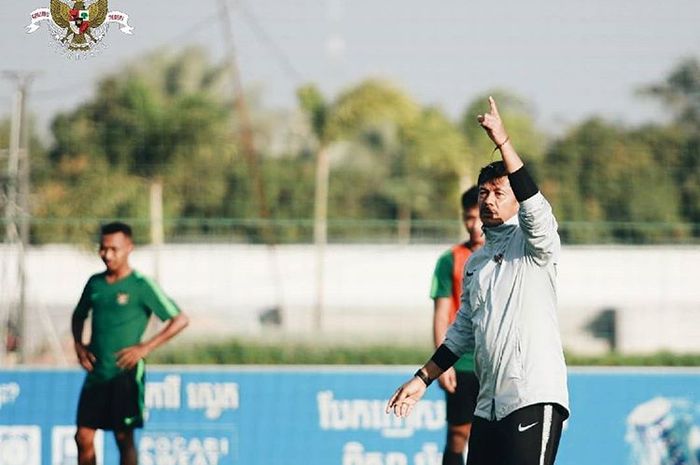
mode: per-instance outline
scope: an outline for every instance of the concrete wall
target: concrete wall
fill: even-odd
[[[616,325],[614,344],[622,352],[644,352],[662,349],[700,352],[700,247],[599,247],[564,247],[559,271],[560,324],[565,345],[574,351],[592,353],[606,350],[612,341],[595,335],[592,326]],[[168,245],[158,250],[143,247],[134,252],[131,263],[143,272],[157,277],[164,288],[193,318],[189,337],[213,337],[231,334],[260,334],[266,330],[259,322],[260,313],[281,306],[285,334],[312,338],[312,311],[316,297],[315,250],[309,245],[280,246],[272,249],[262,246],[238,245]],[[326,251],[324,336],[357,340],[376,338],[399,342],[429,341],[432,307],[428,295],[431,274],[437,257],[449,245],[330,245]],[[94,251],[62,246],[31,248],[27,254],[29,314],[35,344],[41,342],[52,325],[61,339],[69,333],[69,315],[89,275],[103,268]],[[17,287],[13,284],[15,257],[10,250],[0,248],[0,312],[5,311]]]

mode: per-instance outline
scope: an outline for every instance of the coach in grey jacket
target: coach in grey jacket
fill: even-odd
[[[473,350],[480,388],[469,446],[467,465],[541,465],[554,464],[563,422],[569,415],[566,369],[556,314],[556,269],[560,253],[560,241],[551,207],[528,174],[503,126],[495,101],[489,98],[490,112],[478,116],[478,121],[501,152],[502,160],[484,167],[479,176],[479,207],[486,237],[486,245],[473,254],[465,266],[461,307],[455,322],[448,331],[444,342],[414,377],[399,388],[389,401],[386,409],[401,417],[408,415],[429,384],[466,352]]]

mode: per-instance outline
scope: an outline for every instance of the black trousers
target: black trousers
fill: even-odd
[[[499,421],[491,421],[475,416],[471,432],[467,465],[550,465],[554,463],[562,431],[562,425],[567,416],[566,409],[556,404],[536,404],[519,409]]]
[[[474,372],[468,372],[456,371],[457,384],[456,391],[452,393],[445,392],[446,400],[446,416],[448,425],[462,425],[472,423],[474,418],[474,412],[479,391],[479,385],[478,380]]]

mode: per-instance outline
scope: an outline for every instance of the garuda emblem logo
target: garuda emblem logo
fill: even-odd
[[[83,1],[73,1],[71,5],[60,0],[51,0],[49,8],[40,8],[33,11],[31,15],[31,23],[27,28],[27,33],[34,33],[38,28],[41,21],[49,20],[49,27],[52,38],[66,50],[73,53],[78,53],[92,50],[104,37],[110,23],[119,23],[121,32],[131,35],[133,28],[128,25],[128,15],[118,11],[108,11],[108,0],[97,0],[88,5]]]
[[[83,1],[76,1],[72,8],[59,0],[51,0],[51,17],[55,24],[59,27],[67,30],[65,35],[61,40],[62,43],[67,43],[69,50],[82,50],[90,48],[89,40],[96,44],[98,41],[92,33],[92,31],[98,28],[104,23],[107,13],[107,0],[98,0],[91,5],[87,9]]]

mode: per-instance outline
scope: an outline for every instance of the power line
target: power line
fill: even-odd
[[[253,32],[263,44],[269,48],[274,56],[277,58],[283,70],[297,82],[302,82],[303,78],[302,73],[297,70],[289,56],[274,40],[257,19],[243,0],[238,0],[240,10],[243,14]]]
[[[181,32],[169,39],[164,42],[166,44],[171,44],[177,42],[186,37],[192,34],[206,24],[216,19],[221,14],[221,10],[201,19],[185,30]]]
[[[256,195],[257,209],[261,218],[265,220],[270,220],[270,212],[267,199],[267,191],[265,186],[253,135],[253,131],[245,95],[243,91],[237,59],[236,45],[233,32],[231,12],[227,0],[219,0],[223,14],[221,18],[223,37],[226,49],[226,61],[231,73],[233,88],[233,106],[240,120],[239,136],[242,152],[248,164],[253,189]],[[276,298],[276,311],[283,312],[283,294],[280,273],[279,261],[275,246],[274,233],[268,225],[263,225],[261,232],[264,241],[268,248],[272,278],[275,284]]]

